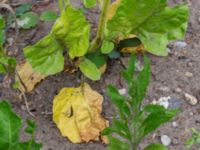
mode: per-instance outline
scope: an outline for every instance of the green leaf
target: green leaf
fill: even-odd
[[[101,73],[95,64],[88,59],[84,58],[84,60],[80,63],[79,67],[82,73],[83,71],[84,75],[90,79],[95,81],[100,79],[101,75]]]
[[[26,142],[21,143],[17,146],[16,150],[40,150],[42,148],[42,144],[40,143],[36,143],[36,141],[32,139]]]
[[[27,120],[27,126],[25,130],[25,132],[31,134],[31,135],[34,134],[34,133],[36,126],[35,122],[30,120]]]
[[[32,139],[28,141],[24,142],[20,142],[19,139],[20,129],[22,126],[22,122],[21,118],[14,113],[11,108],[10,104],[6,101],[2,100],[4,101],[0,101],[0,150],[40,150],[42,146],[42,144],[37,143],[33,138],[33,134],[32,135]],[[32,133],[35,131],[30,132]],[[30,127],[30,124],[29,125]]]
[[[126,102],[126,97],[123,96],[119,94],[118,90],[114,87],[111,85],[110,84],[107,88],[107,94],[110,98],[111,102],[118,108],[116,109],[119,109],[120,114],[122,118],[126,117],[130,117],[130,111],[128,106]]]
[[[112,42],[105,40],[104,40],[101,47],[101,51],[103,54],[107,54],[111,52],[114,48],[114,44]]]
[[[24,53],[26,58],[31,65],[32,65],[33,69],[47,75],[51,75],[59,72],[63,70],[64,68],[64,62],[63,51],[64,49],[56,39],[50,34],[46,36],[38,42],[35,45],[24,48]]]
[[[56,13],[52,11],[46,11],[42,12],[42,13],[40,17],[40,20],[45,21],[53,21],[57,19],[58,17],[57,13]]]
[[[17,17],[29,11],[30,9],[31,11],[32,4],[28,3],[25,3],[23,4],[18,7],[17,7],[15,12]]]
[[[133,78],[133,74],[135,70],[135,66],[136,58],[135,54],[132,54],[128,62],[128,66],[126,70],[124,71],[123,71],[122,75],[125,80],[126,80],[127,84],[131,84],[132,78]]]
[[[15,71],[16,63],[16,59],[12,57],[0,56],[0,73],[4,74],[9,73],[13,73]]]
[[[2,15],[0,15],[0,29],[4,29],[5,25],[5,22]]]
[[[161,125],[171,120],[179,111],[180,110],[168,110],[163,107],[164,106],[154,105],[148,105],[144,108],[144,112],[148,112],[149,113],[145,120],[143,122],[139,130],[140,130],[142,134],[141,136],[143,137],[155,130]]]
[[[121,0],[114,16],[111,20],[109,20],[107,25],[108,33],[107,37],[114,32],[119,36],[122,32],[126,36],[132,34],[137,35],[144,45],[146,50],[156,55],[163,56],[167,55],[166,45],[172,40],[177,39],[182,39],[185,33],[187,27],[188,13],[188,6],[184,4],[178,6],[172,7],[167,7],[167,0],[142,0],[139,2],[136,0]]]
[[[86,8],[90,8],[96,6],[96,0],[83,0],[84,5]]]
[[[78,10],[71,7],[73,6],[68,6],[66,10],[63,11],[61,15],[57,20],[55,24],[52,29],[52,32],[55,36],[64,46],[68,48],[70,58],[72,59],[76,57],[84,56],[86,54],[89,47],[89,40],[90,26],[88,22],[86,20],[81,10]]]
[[[0,138],[0,149],[3,150],[10,150],[15,149],[16,141],[18,141],[18,135],[20,131],[21,126],[22,128],[22,123],[20,118],[11,110],[11,107],[8,102],[4,101],[0,101]]]
[[[2,47],[5,41],[5,31],[4,30],[5,26],[5,22],[2,15],[0,15],[0,47]]]
[[[97,67],[98,68],[99,68],[106,64],[107,59],[106,55],[104,55],[99,52],[94,52],[96,53],[88,53],[85,57],[87,58],[94,63]]]
[[[109,136],[108,135],[109,142],[110,144],[108,146],[108,150],[119,150],[117,149],[122,150],[129,150],[130,145],[124,142],[123,142],[116,138]]]
[[[149,59],[145,56],[144,59],[144,68],[135,79],[134,77],[130,83],[128,83],[129,87],[129,94],[132,98],[132,102],[134,106],[136,106],[140,105],[145,96],[147,89],[149,83],[150,77],[151,72]],[[133,70],[134,69],[129,69],[130,73],[131,74]],[[132,63],[131,65],[133,65]],[[134,58],[133,59],[134,61]]]
[[[163,146],[165,145],[159,144],[151,144],[147,146],[144,150],[168,150],[167,147]]]
[[[196,145],[200,145],[200,132],[193,128],[191,129],[192,135],[191,136],[186,142],[187,147],[190,148],[192,146]]]
[[[36,26],[39,22],[39,18],[37,14],[33,12],[30,12],[26,13],[20,16],[22,17],[19,18],[18,25],[18,26],[24,29],[29,29]]]

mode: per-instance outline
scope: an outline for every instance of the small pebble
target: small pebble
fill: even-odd
[[[119,89],[118,92],[122,95],[126,95],[127,91],[124,87],[123,89]]]
[[[163,87],[159,87],[158,90],[165,92],[169,92],[170,90],[170,88],[166,86],[161,86]]]
[[[182,91],[182,89],[178,88],[176,88],[175,91],[177,93],[181,93]]]
[[[183,48],[183,47],[187,46],[187,43],[182,41],[178,41],[174,43],[175,46],[179,48]]]
[[[173,139],[172,143],[175,145],[179,144],[179,140],[175,138],[176,139]]]
[[[187,72],[186,71],[185,76],[189,78],[193,77],[193,73],[189,72]]]
[[[188,62],[187,65],[188,67],[192,67],[193,65],[193,63],[192,62]]]
[[[191,105],[196,105],[198,102],[197,98],[192,95],[191,95],[187,93],[185,93],[185,98],[187,102]]]
[[[161,137],[161,141],[163,145],[168,146],[171,144],[171,140],[169,136],[165,135],[162,135]]]
[[[165,107],[167,109],[169,105],[169,99],[172,97],[169,96],[167,97],[162,97],[158,100],[157,104],[158,104]]]
[[[183,102],[179,99],[175,98],[171,98],[168,100],[169,104],[168,109],[179,109],[181,107],[182,103]]]
[[[173,127],[175,128],[179,127],[178,126],[177,122],[173,121],[172,124]]]

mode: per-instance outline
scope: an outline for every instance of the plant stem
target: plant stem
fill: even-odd
[[[63,0],[59,0],[59,4],[60,12],[62,12],[63,8]]]
[[[103,0],[102,8],[99,20],[98,27],[97,35],[96,36],[92,42],[88,51],[90,52],[94,52],[99,48],[102,43],[104,36],[104,31],[106,27],[107,20],[107,16],[108,8],[110,4],[110,0]]]
[[[66,8],[66,5],[67,7],[70,3],[70,1],[68,0],[59,0],[59,4],[60,12],[62,12],[62,10]]]

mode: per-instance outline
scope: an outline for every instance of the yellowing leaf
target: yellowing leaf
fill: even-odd
[[[63,88],[58,95],[54,98],[53,105],[53,119],[59,129],[60,129],[62,136],[67,137],[68,137],[68,139],[74,143],[88,142],[91,140],[95,140],[99,139],[100,133],[103,129],[107,127],[108,125],[107,121],[101,116],[102,108],[103,97],[97,92],[92,90],[90,86],[86,83],[83,84],[83,85],[77,88]]]
[[[23,63],[17,66],[17,69],[16,67],[19,77],[16,77],[18,81],[20,81],[19,89],[24,92],[30,92],[34,89],[35,85],[45,78],[46,76],[40,73],[33,70],[31,66],[28,62],[24,62],[26,63]],[[19,78],[20,76],[20,80]]]
[[[109,7],[107,15],[107,19],[109,20],[112,19],[115,14],[116,10],[117,10],[119,5],[121,1],[122,0],[116,0],[116,1],[112,3]]]

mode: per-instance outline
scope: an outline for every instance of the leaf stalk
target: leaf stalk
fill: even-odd
[[[101,45],[104,37],[104,32],[106,27],[107,19],[107,14],[110,3],[110,0],[103,0],[102,9],[99,20],[97,35],[96,36],[92,42],[88,51],[89,52],[91,53],[96,51]]]

